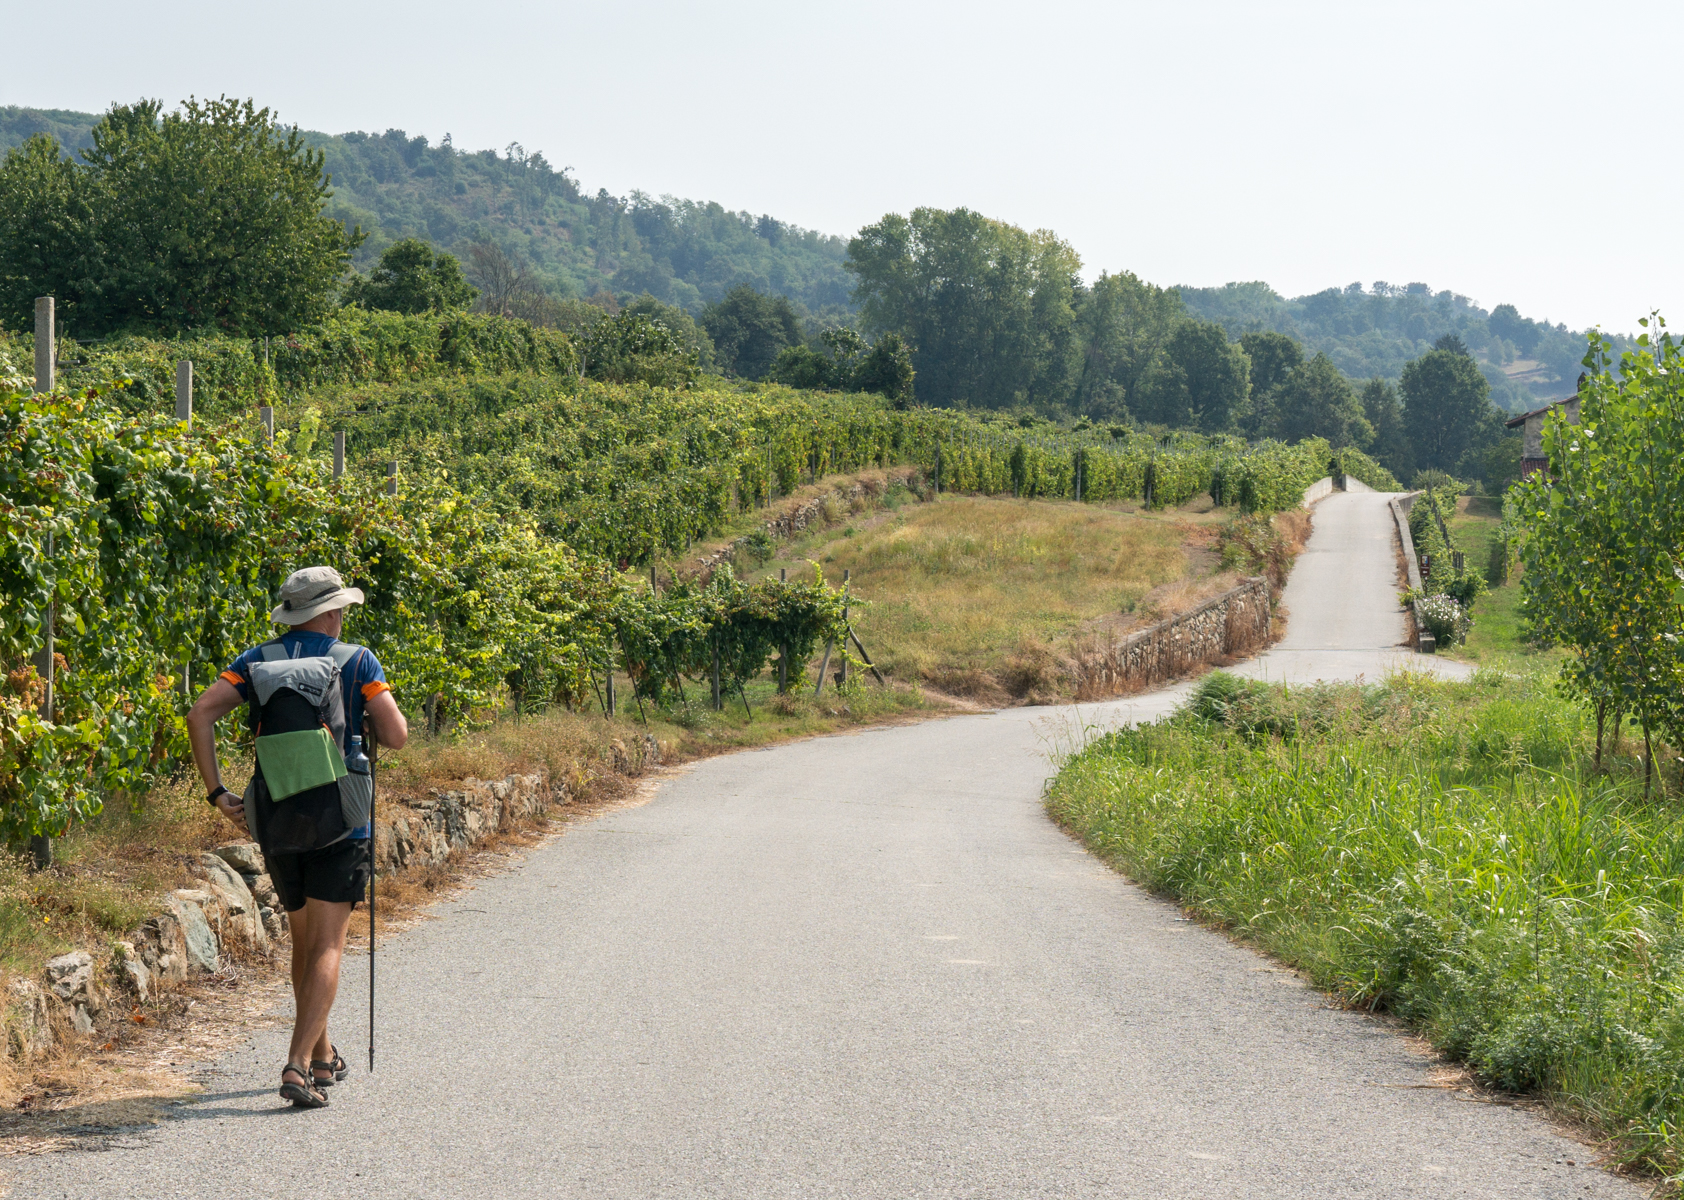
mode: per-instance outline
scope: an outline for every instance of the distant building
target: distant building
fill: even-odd
[[[1526,479],[1538,473],[1548,473],[1548,460],[1542,448],[1542,432],[1546,415],[1558,408],[1562,409],[1569,424],[1577,424],[1579,420],[1580,397],[1576,394],[1565,399],[1553,402],[1545,407],[1517,416],[1505,422],[1507,429],[1523,428],[1523,440],[1521,466],[1521,478]]]

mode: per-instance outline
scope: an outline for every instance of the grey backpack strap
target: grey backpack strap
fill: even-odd
[[[264,662],[274,662],[286,660],[290,657],[286,647],[278,639],[264,644],[260,647]]]
[[[341,672],[345,671],[349,664],[355,656],[363,651],[364,647],[356,644],[337,642],[330,648],[329,655]]]

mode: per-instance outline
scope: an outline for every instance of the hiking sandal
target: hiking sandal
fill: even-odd
[[[312,1080],[316,1088],[326,1088],[344,1080],[348,1073],[348,1066],[336,1046],[330,1045],[332,1056],[331,1061],[312,1060],[310,1064]],[[315,1072],[329,1072],[328,1078],[315,1078]]]
[[[303,1080],[311,1080],[311,1073],[295,1064],[288,1063],[283,1069],[279,1094],[282,1098],[291,1102],[295,1107],[306,1108],[318,1108],[328,1106],[329,1100],[327,1093],[313,1082],[307,1083],[296,1083],[286,1080],[287,1072],[295,1073]]]

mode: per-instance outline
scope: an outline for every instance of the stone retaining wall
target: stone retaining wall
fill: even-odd
[[[1400,546],[1405,563],[1409,588],[1418,595],[1424,588],[1408,518],[1419,491],[1393,497],[1389,503],[1394,519]],[[1415,610],[1415,601],[1410,604],[1411,617],[1416,633],[1416,649],[1422,653],[1436,653],[1436,639],[1430,632],[1426,631]]]
[[[1269,643],[1271,608],[1267,579],[1251,578],[1188,612],[1119,638],[1110,646],[1078,655],[1076,674],[1078,699],[1088,700],[1135,692],[1181,676],[1196,667],[1253,652]]]
[[[5,1054],[26,1061],[50,1050],[61,1037],[97,1037],[103,1025],[121,1022],[135,1002],[146,1003],[171,985],[221,972],[235,959],[269,959],[280,952],[287,924],[257,844],[237,841],[199,855],[189,868],[201,880],[196,887],[175,890],[165,898],[165,909],[140,925],[103,957],[79,950],[51,959],[39,980],[15,979],[4,1001]],[[466,779],[459,790],[432,790],[424,797],[380,796],[374,846],[380,876],[442,865],[453,855],[542,816],[573,798],[566,782],[531,773],[493,781]],[[606,767],[632,775],[660,761],[659,744],[647,733],[640,741],[611,743]]]
[[[880,479],[857,480],[847,487],[839,488],[787,508],[764,521],[760,528],[776,540],[787,540],[809,528],[824,523],[826,507],[840,505],[851,508],[858,502],[879,499],[891,483],[899,482],[913,489],[922,479],[921,469],[913,467],[891,469]],[[752,534],[745,534],[724,547],[699,560],[694,569],[705,581],[719,565],[733,560],[739,551],[746,550]]]

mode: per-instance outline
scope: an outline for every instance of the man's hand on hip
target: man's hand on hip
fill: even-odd
[[[215,804],[218,810],[239,829],[249,835],[249,829],[245,818],[243,801],[240,796],[230,791],[225,791],[216,797]]]

